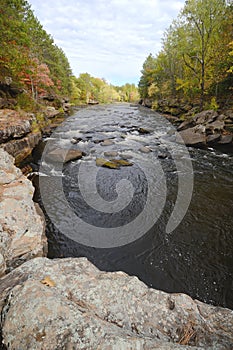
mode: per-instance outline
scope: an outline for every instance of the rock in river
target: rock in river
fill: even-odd
[[[142,147],[138,150],[143,153],[148,153],[152,151],[149,147],[145,146],[143,147]]]
[[[99,166],[106,167],[112,169],[118,169],[122,166],[132,166],[133,164],[133,163],[126,161],[128,160],[120,159],[113,159],[107,160],[103,158],[96,158],[96,165]]]
[[[197,349],[214,350],[232,350],[233,338],[233,314],[231,310],[211,306],[195,300],[184,294],[170,294],[149,288],[136,277],[130,276],[122,272],[104,272],[99,270],[85,258],[71,258],[50,260],[46,258],[36,258],[22,265],[0,280],[0,307],[3,342],[8,349],[21,350],[42,350],[85,349],[90,350],[99,349],[103,350],[112,349],[118,350],[123,349],[193,350]]]
[[[118,156],[118,152],[116,151],[106,151],[108,152],[104,152],[104,156],[109,157],[117,157]]]
[[[101,141],[101,146],[109,146],[114,144],[114,142],[112,140],[108,139],[104,140],[102,143]]]
[[[58,148],[51,151],[46,154],[46,158],[53,162],[62,162],[66,163],[73,160],[81,159],[84,154],[85,153],[79,150],[69,149],[62,149]]]

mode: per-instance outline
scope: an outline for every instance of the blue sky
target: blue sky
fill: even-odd
[[[80,73],[87,72],[96,77],[104,78],[112,84],[121,85],[127,82],[137,84],[140,77],[140,72],[143,63],[150,52],[155,55],[161,48],[161,41],[164,31],[176,17],[184,4],[185,0],[89,0],[52,0],[48,1],[34,0],[29,0],[34,13],[48,33],[51,34],[56,44],[63,49],[70,63],[74,75],[78,76]]]

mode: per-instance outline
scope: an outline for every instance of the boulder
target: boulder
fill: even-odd
[[[107,160],[103,158],[96,158],[96,165],[102,167],[110,168],[111,169],[119,169],[120,167],[120,165],[116,163],[111,161],[112,160]]]
[[[15,167],[13,163],[14,161],[13,157],[0,148],[0,195],[1,199],[0,206],[0,273],[2,274],[6,271],[8,271],[29,259],[39,256],[43,256],[46,251],[46,240],[44,234],[44,219],[38,206],[33,203],[32,198],[34,191],[34,189],[30,181],[25,178],[19,169]]]
[[[226,118],[227,120],[227,116],[226,116],[223,114],[222,114],[218,116],[216,120],[221,121],[225,121]]]
[[[143,98],[142,105],[149,108],[153,107],[152,106],[153,102],[151,99],[147,98],[145,98],[144,100]]]
[[[214,121],[218,117],[218,113],[216,111],[212,110],[205,110],[195,115],[194,118],[193,118],[196,123],[197,124],[201,124],[210,123]]]
[[[149,147],[145,146],[142,147],[138,150],[143,153],[150,153],[152,151]]]
[[[53,118],[59,114],[60,114],[60,111],[55,109],[55,107],[49,106],[48,106],[45,111],[45,113],[46,117],[51,118]]]
[[[189,119],[184,121],[178,126],[177,130],[180,131],[190,128],[195,126],[195,123],[193,119]]]
[[[147,129],[141,127],[137,129],[140,134],[149,134],[151,131]]]
[[[62,106],[63,110],[65,113],[69,112],[70,108],[71,110],[72,105],[70,103],[66,102],[64,102]]]
[[[107,139],[100,143],[101,145],[102,146],[109,146],[114,144],[114,143],[111,139]]]
[[[194,145],[198,146],[203,145],[206,143],[206,137],[204,133],[200,133],[197,129],[198,128],[194,127],[179,132],[179,134],[182,138],[185,144],[189,146],[194,146]],[[178,142],[180,141],[178,140],[177,140]]]
[[[216,131],[223,131],[225,126],[225,122],[223,121],[217,120],[211,123],[206,124],[206,128],[207,132],[209,131],[213,133]]]
[[[184,294],[170,294],[149,288],[136,277],[130,276],[122,272],[104,272],[99,270],[85,258],[71,258],[50,260],[46,258],[36,258],[22,265],[0,280],[0,304],[2,335],[2,342],[6,349],[23,350],[102,349],[130,349],[187,350],[203,349],[228,350],[232,349],[233,339],[233,314],[231,310],[207,305],[191,298]]]
[[[107,160],[103,158],[96,158],[96,165],[99,166],[105,167],[113,169],[118,169],[122,166],[131,166],[134,164],[124,159],[113,159]]]
[[[219,133],[215,133],[217,134],[208,135],[206,139],[206,142],[209,143],[215,143],[220,140],[221,134]]]
[[[162,159],[166,159],[168,157],[168,153],[162,152],[158,152],[158,158]]]
[[[233,139],[233,136],[231,135],[222,135],[220,141],[217,143],[222,144],[228,144],[232,143]]]
[[[104,156],[109,157],[117,157],[118,156],[118,152],[116,151],[106,151],[108,152],[104,152]]]
[[[69,150],[65,149],[58,148],[53,150],[52,150],[46,154],[46,157],[49,161],[63,163],[67,163],[67,162],[76,160],[81,159],[83,155],[86,155],[81,150],[67,149]]]

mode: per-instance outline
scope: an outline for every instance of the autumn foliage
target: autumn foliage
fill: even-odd
[[[0,40],[0,81],[4,82],[9,76],[14,85],[22,87],[36,102],[39,97],[48,93],[59,95],[58,94],[69,95],[71,87],[71,71],[69,63],[63,51],[54,42],[52,38],[44,29],[32,11],[29,4],[26,0],[1,0],[0,7],[0,29],[1,33]]]

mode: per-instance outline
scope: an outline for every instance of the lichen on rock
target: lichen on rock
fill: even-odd
[[[230,350],[233,342],[233,314],[231,310],[214,307],[192,299],[184,294],[170,294],[149,288],[136,277],[129,276],[122,272],[107,273],[99,270],[85,258],[73,258],[50,260],[46,258],[36,258],[25,263],[1,279],[0,296],[0,309],[2,313],[2,327],[3,343],[7,345],[7,349],[23,350],[86,349],[161,349],[201,349]],[[42,283],[46,278],[54,283]]]

